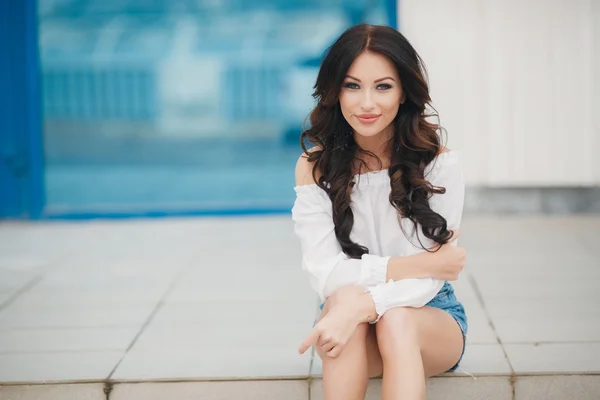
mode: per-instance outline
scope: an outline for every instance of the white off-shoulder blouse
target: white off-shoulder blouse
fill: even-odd
[[[370,252],[359,259],[351,259],[343,252],[334,232],[331,201],[325,192],[315,184],[295,186],[296,198],[292,211],[292,218],[295,224],[295,233],[299,237],[302,251],[302,268],[308,275],[310,284],[324,302],[336,289],[349,284],[361,284],[372,294],[378,316],[377,321],[388,309],[401,306],[422,307],[435,297],[445,282],[431,278],[407,279],[386,282],[388,260],[392,257],[407,256],[425,251],[420,244],[430,249],[435,243],[424,236],[419,225],[419,239],[416,234],[414,225],[407,217],[399,220],[397,210],[389,203],[390,181],[387,170],[379,170],[354,176],[356,184],[351,195],[351,206],[354,216],[354,223],[350,236],[353,241],[368,248]],[[462,216],[464,200],[464,180],[459,151],[448,151],[437,156],[425,169],[425,177],[432,185],[446,188],[445,194],[434,194],[429,201],[430,208],[445,218],[449,229],[459,229]],[[407,234],[402,233],[400,223]]]

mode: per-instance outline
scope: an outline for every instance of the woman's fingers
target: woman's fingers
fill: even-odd
[[[330,350],[326,352],[327,356],[334,358],[338,356],[341,353],[343,346],[342,346],[338,344],[330,349]]]
[[[322,346],[331,341],[333,339],[329,336],[323,335],[321,335],[317,343],[318,346]]]
[[[300,346],[298,350],[299,354],[303,354],[309,348],[318,340],[321,334],[321,330],[319,326],[317,324],[313,329],[308,335],[305,339]]]
[[[331,341],[330,341],[320,346],[321,351],[324,353],[329,354],[333,349],[337,347],[335,343]]]

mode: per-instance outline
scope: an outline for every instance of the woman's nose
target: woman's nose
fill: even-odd
[[[366,111],[372,110],[375,106],[374,102],[373,95],[369,90],[362,92],[364,93],[361,102],[361,108]]]

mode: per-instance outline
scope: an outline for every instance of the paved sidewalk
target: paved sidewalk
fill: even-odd
[[[308,353],[299,357],[295,351],[316,317],[318,302],[300,268],[300,254],[289,215],[268,217],[175,219],[0,224],[0,399],[80,399],[194,399],[309,399],[322,399],[319,359]],[[600,312],[597,305],[600,280],[600,246],[596,243],[600,216],[465,216],[460,242],[468,251],[468,266],[454,288],[465,305],[471,326],[462,371],[430,380],[428,399],[600,399]],[[372,380],[367,399],[380,398],[381,380]]]

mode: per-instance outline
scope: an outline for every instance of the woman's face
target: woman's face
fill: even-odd
[[[399,78],[395,67],[388,58],[380,54],[365,51],[356,58],[348,70],[341,89],[339,100],[343,116],[353,129],[356,134],[366,137],[376,136],[390,126],[397,114],[400,105],[404,96]]]

